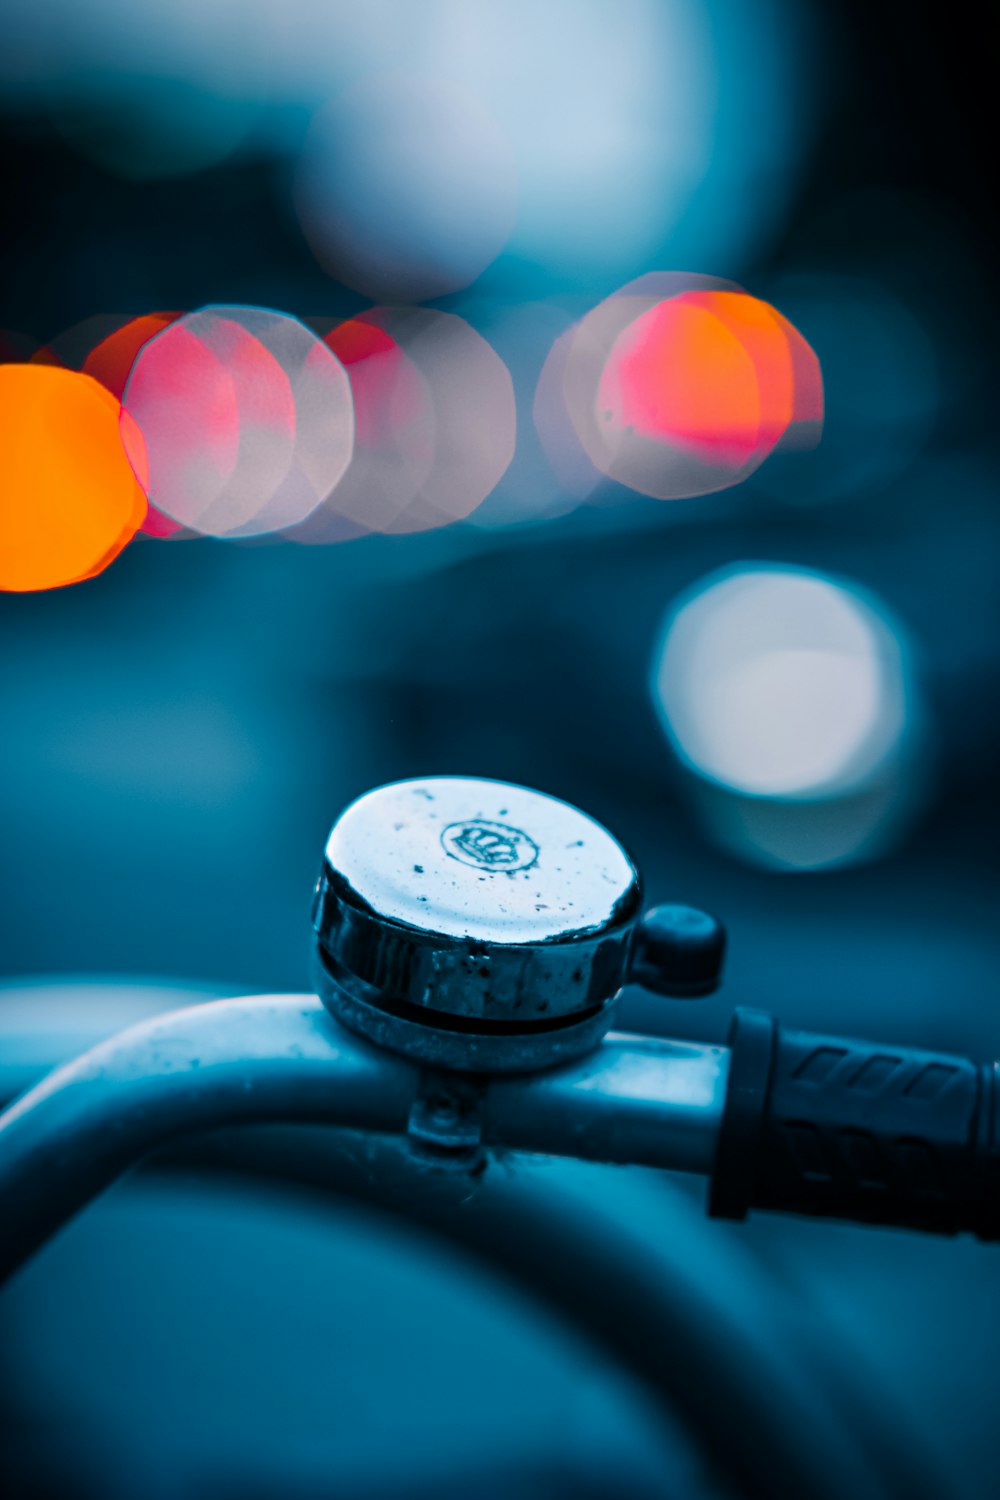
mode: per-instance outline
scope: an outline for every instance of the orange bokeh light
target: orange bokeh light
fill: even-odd
[[[98,315],[87,319],[62,333],[50,343],[34,349],[30,356],[30,363],[80,370],[96,379],[120,401],[133,364],[147,342],[182,315],[177,312],[156,312],[140,316]],[[159,538],[173,537],[184,532],[180,524],[156,509],[147,499],[147,513],[141,529],[144,534]]]
[[[774,307],[727,282],[679,273],[654,273],[625,287],[587,315],[568,338],[561,363],[565,413],[586,455],[602,474],[635,491],[664,499],[687,498],[727,488],[748,478],[776,448],[814,446],[823,426],[823,390],[819,362],[805,339]],[[549,428],[560,407],[547,390],[540,415]]]
[[[602,374],[597,398],[600,415],[618,431],[688,449],[709,462],[734,467],[745,465],[760,444],[761,398],[755,362],[741,337],[710,308],[682,296],[663,301],[638,317],[618,337]]]
[[[11,591],[43,590],[77,582],[103,571],[131,540],[146,515],[146,499],[126,456],[119,429],[120,404],[103,386],[87,375],[47,365],[0,365],[0,589]]]
[[[703,308],[721,321],[740,341],[752,361],[757,379],[759,411],[757,441],[750,456],[762,458],[771,452],[784,436],[795,417],[795,372],[788,337],[769,304],[745,293],[722,291],[703,291],[684,294],[679,300],[690,306]],[[727,418],[725,392],[720,419],[724,427]]]
[[[681,293],[647,310],[619,335],[603,373],[597,397],[604,417],[649,439],[665,441],[703,456],[708,463],[739,469],[758,464],[784,440],[794,424],[817,426],[822,422],[822,390],[817,359],[801,335],[766,302],[739,291],[700,290]]]

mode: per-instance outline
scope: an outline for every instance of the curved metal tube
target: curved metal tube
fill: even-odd
[[[458,1174],[429,1173],[402,1143],[384,1139],[405,1132],[421,1080],[415,1065],[372,1047],[337,1025],[314,996],[268,996],[198,1005],[133,1026],[46,1077],[0,1117],[0,1271],[10,1272],[79,1208],[150,1151],[201,1132],[192,1161],[331,1188],[413,1218],[503,1270],[596,1338],[696,1430],[727,1476],[745,1492],[792,1500],[805,1493],[831,1500],[847,1492],[867,1500],[945,1493],[915,1460],[908,1473],[895,1442],[885,1460],[878,1430],[839,1408],[851,1378],[826,1391],[776,1335],[763,1286],[751,1297],[731,1295],[735,1269],[707,1232],[692,1258],[693,1220],[677,1243],[627,1228],[594,1195],[525,1162],[517,1174],[487,1173],[472,1192]],[[558,1155],[709,1171],[729,1066],[726,1049],[610,1035],[592,1055],[550,1072],[491,1081],[483,1102],[484,1137],[494,1145]],[[217,1126],[305,1121],[351,1128],[352,1132],[220,1132]]]
[[[313,996],[264,996],[209,1004],[172,1012],[124,1031],[47,1076],[0,1116],[0,1277],[9,1274],[75,1212],[151,1151],[183,1135],[228,1124],[277,1121],[322,1121],[382,1132],[405,1130],[416,1071],[403,1060],[364,1046],[337,1026]]]
[[[124,1031],[49,1075],[0,1116],[0,1278],[8,1275],[70,1216],[146,1155],[184,1135],[229,1125],[278,1121],[324,1123],[380,1134],[404,1134],[422,1077],[415,1064],[368,1044],[337,1024],[316,997],[292,995],[221,1001],[173,1012]],[[547,1154],[708,1171],[722,1110],[727,1060],[726,1050],[612,1036],[581,1061],[542,1073],[487,1084],[482,1121],[484,1144]]]
[[[728,1078],[729,1054],[726,1048],[611,1033],[594,1050],[577,1061],[546,1072],[501,1077],[491,1081],[487,1095],[485,1138],[488,1142],[530,1152],[709,1174],[712,1168]]]

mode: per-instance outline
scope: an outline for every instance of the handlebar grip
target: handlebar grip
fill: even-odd
[[[961,1057],[784,1029],[769,1014],[737,1009],[730,1031],[730,1075],[712,1181],[708,1212],[715,1216],[741,1220],[752,1207],[950,1234],[968,1230],[985,1240],[1000,1240],[1000,1084],[996,1064],[981,1066]]]

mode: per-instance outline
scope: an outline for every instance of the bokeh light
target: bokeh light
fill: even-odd
[[[514,456],[516,437],[516,410],[511,375],[494,349],[459,316],[426,310],[374,309],[362,316],[392,336],[415,366],[429,394],[433,416],[433,456],[429,474],[412,501],[388,529],[398,533],[431,529],[468,518],[500,481]]]
[[[322,508],[290,535],[301,541],[337,540],[360,530],[398,534],[433,529],[468,518],[498,484],[514,456],[517,414],[510,372],[492,347],[461,318],[429,309],[373,308],[333,330],[326,341],[344,360],[358,412],[354,460],[344,479],[329,495]]]
[[[476,326],[500,355],[511,374],[517,410],[517,443],[513,460],[500,483],[469,518],[477,529],[496,530],[538,524],[561,517],[576,509],[583,498],[601,479],[584,455],[576,469],[572,461],[583,453],[574,437],[565,476],[558,468],[559,453],[550,453],[542,439],[542,430],[535,416],[539,389],[544,394],[554,350],[579,314],[578,299],[548,299],[514,302],[485,299],[473,309]]]
[[[113,396],[89,376],[50,366],[0,365],[0,588],[11,591],[43,590],[77,582],[101,572],[129,542],[145,517],[146,501],[124,450],[119,429],[120,406]],[[141,470],[141,444],[133,433],[133,451],[137,468]]]
[[[332,351],[300,321],[285,314],[251,307],[212,307],[187,315],[163,330],[141,349],[126,386],[123,407],[142,435],[148,467],[150,498],[161,512],[194,532],[219,537],[253,537],[278,532],[301,523],[334,489],[347,469],[353,446],[354,412],[348,375]]]
[[[296,200],[304,232],[319,261],[341,281],[381,301],[413,302],[467,287],[500,254],[514,227],[516,208],[516,173],[510,148],[498,126],[473,96],[449,83],[400,75],[365,79],[329,105],[313,122],[298,169]]]
[[[737,852],[767,863],[805,868],[825,866],[873,852],[896,826],[914,788],[920,717],[908,651],[900,628],[880,605],[852,585],[803,569],[751,563],[723,570],[703,580],[670,611],[652,669],[654,702],[673,750],[706,791],[701,803],[715,831]]]
[[[134,360],[142,346],[166,326],[181,315],[177,312],[154,312],[140,316],[123,313],[92,315],[62,331],[43,345],[34,347],[30,356],[32,363],[53,365],[84,372],[99,380],[119,401]]]
[[[82,370],[101,382],[117,399],[121,400],[132,367],[140,351],[154,336],[180,317],[178,312],[157,312],[142,316],[130,318],[120,326],[107,334],[88,351],[82,362]]]
[[[180,316],[177,312],[163,312],[131,318],[106,335],[88,351],[82,362],[83,371],[97,380],[120,401],[134,363],[140,351],[152,338]],[[147,512],[141,528],[144,534],[162,539],[179,537],[187,534],[181,525],[147,502]]]
[[[303,523],[286,533],[294,541],[312,544],[332,542],[393,527],[429,477],[433,462],[435,426],[433,405],[427,384],[410,358],[390,333],[369,317],[360,316],[335,325],[323,338],[347,371],[355,410],[355,440],[350,466],[338,485]]]
[[[462,0],[439,0],[416,9],[399,0],[375,8],[350,6],[343,0],[310,19],[352,81],[389,66],[403,67],[421,79],[459,88],[486,112],[509,144],[518,180],[517,220],[508,245],[508,260],[537,268],[566,285],[637,273],[666,242],[683,262],[737,265],[774,229],[809,141],[821,93],[811,72],[809,89],[802,87],[809,23],[789,24],[784,0],[748,0],[736,9],[722,0],[624,0],[612,7],[599,0],[481,0],[473,16]],[[483,188],[478,184],[469,196],[468,220],[476,214]]]
[[[9,106],[33,115],[46,108],[75,149],[121,177],[152,180],[211,167],[246,146],[290,165],[278,178],[286,186],[303,145],[303,121],[358,98],[306,145],[304,174],[330,185],[329,149],[359,190],[345,195],[348,240],[371,229],[373,251],[394,233],[381,208],[395,197],[398,221],[427,232],[428,266],[469,277],[507,242],[507,263],[533,267],[564,285],[612,284],[647,267],[665,243],[679,263],[746,266],[779,227],[824,100],[823,69],[811,32],[823,19],[787,0],[583,0],[481,0],[471,9],[464,0],[367,0],[257,0],[127,6],[120,0],[11,1],[0,10],[0,82]],[[400,144],[414,166],[413,190],[404,182],[398,198],[380,141],[406,122],[413,128]],[[458,192],[466,198],[449,248],[434,226]],[[412,103],[390,84],[387,103],[367,102],[384,77],[404,76],[417,95]],[[517,222],[508,219],[507,175],[517,177]],[[382,301],[402,293],[382,284],[368,290]]]
[[[536,417],[543,423],[553,455],[565,467],[566,434],[552,380],[561,371],[565,414],[587,458],[600,473],[642,494],[669,500],[706,494],[737,484],[757,469],[779,444],[800,446],[817,441],[822,424],[822,386],[817,359],[798,331],[772,307],[731,284],[713,278],[675,273],[654,273],[629,284],[583,318],[565,345],[553,351],[546,387],[536,398]]]
[[[134,361],[143,345],[181,314],[174,312],[159,312],[136,317],[125,314],[100,314],[91,316],[63,331],[43,346],[34,348],[30,355],[31,362],[82,371],[96,379],[120,401]],[[155,506],[147,503],[147,513],[140,530],[144,534],[160,538],[177,538],[189,535],[177,523],[157,510]]]

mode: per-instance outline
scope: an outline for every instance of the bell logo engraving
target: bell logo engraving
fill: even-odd
[[[534,863],[538,856],[538,847],[525,833],[511,826],[479,819],[474,819],[450,824],[442,833],[440,841],[447,854],[465,864],[483,871],[500,873],[526,869]]]

